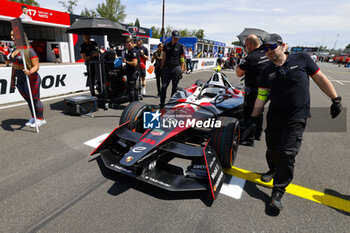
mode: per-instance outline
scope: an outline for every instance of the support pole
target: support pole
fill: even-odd
[[[32,111],[34,116],[34,121],[36,128],[36,132],[39,133],[39,129],[38,127],[36,114],[35,110],[34,103],[32,95],[32,92],[30,84],[30,79],[26,74],[26,81],[28,88],[29,95],[31,104]],[[23,61],[24,68],[25,70],[27,69],[24,53],[23,49],[20,49],[21,54]]]

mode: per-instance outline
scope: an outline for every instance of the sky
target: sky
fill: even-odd
[[[238,40],[237,35],[241,33],[245,28],[258,28],[266,31],[270,33],[278,33],[289,46],[308,46],[312,47],[325,46],[328,48],[344,49],[350,42],[350,0],[339,0],[335,1],[325,0],[296,0],[292,1],[274,0],[234,0],[230,1],[226,0],[165,0],[165,26],[170,26],[175,29],[204,30],[205,38],[217,41],[228,43]],[[121,3],[126,6],[126,12],[127,16],[123,23],[134,23],[137,17],[139,19],[141,27],[145,27],[149,28],[153,26],[161,28],[162,18],[162,4],[163,0],[121,0]],[[95,9],[98,3],[102,3],[106,0],[78,0],[78,5],[74,10],[74,14],[80,14],[85,7],[89,9]],[[37,0],[41,7],[61,11],[65,10],[57,1],[47,0]]]

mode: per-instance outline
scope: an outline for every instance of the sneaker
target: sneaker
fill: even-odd
[[[271,196],[271,200],[270,201],[269,206],[280,211],[281,209],[282,211],[283,207],[281,200],[282,196],[283,195],[277,192],[273,192]]]
[[[260,179],[262,182],[266,182],[267,183],[271,181],[275,174],[273,171],[270,170],[264,174],[263,173]]]
[[[24,125],[29,126],[34,123],[34,120],[36,119],[32,118]]]
[[[146,95],[146,91],[145,87],[142,87],[141,89],[141,93],[142,95]]]
[[[37,121],[37,124],[38,128],[39,127],[46,124],[47,123],[45,119],[41,120],[37,119],[36,123]],[[33,122],[30,126],[30,127],[35,128],[36,126],[35,122]]]

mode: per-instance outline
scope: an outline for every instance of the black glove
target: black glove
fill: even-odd
[[[337,97],[332,99],[332,104],[330,108],[330,112],[333,119],[334,118],[338,116],[342,110],[342,106],[341,101],[342,100],[341,96],[339,96]]]
[[[251,126],[252,125],[256,125],[258,121],[258,117],[249,117],[247,123],[247,127]]]

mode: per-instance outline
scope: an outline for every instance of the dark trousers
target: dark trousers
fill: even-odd
[[[187,71],[189,71],[193,72],[193,68],[192,59],[186,59],[186,67]]]
[[[17,78],[17,85],[16,85],[18,90],[22,96],[26,101],[30,110],[32,117],[34,117],[34,114],[32,110],[31,104],[30,95],[29,91],[33,92],[32,93],[33,102],[36,115],[37,119],[43,119],[44,106],[43,105],[40,99],[40,93],[41,77],[36,73],[29,76],[31,90],[28,90],[28,86],[25,79],[21,78]]]
[[[101,85],[98,78],[96,78],[95,64],[89,64],[89,62],[85,62],[86,67],[88,74],[87,84],[89,87],[91,95],[96,96],[95,89],[96,80],[98,80],[97,84],[98,84],[99,91],[101,91],[100,89]]]
[[[270,170],[275,172],[274,180],[273,184],[274,184],[273,192],[278,192],[284,194],[286,187],[289,185],[293,178],[295,158],[299,151],[301,147],[303,133],[306,126],[307,119],[298,119],[284,120],[271,114],[268,114],[267,117],[266,142],[267,146],[266,157],[268,165]]]
[[[132,72],[134,73],[127,73],[127,91],[129,96],[129,100],[130,102],[134,101],[138,101],[138,92],[136,88],[137,76],[137,72]]]
[[[243,111],[246,121],[248,120],[251,115],[253,111],[255,102],[257,97],[258,92],[258,88],[254,88],[246,87],[246,89],[244,99],[244,106]],[[254,131],[249,135],[248,135],[246,139],[250,141],[252,141],[261,137],[262,132],[263,118],[263,112],[259,114],[259,116],[257,118],[256,126]]]
[[[161,91],[161,71],[160,67],[156,67],[155,70],[156,80],[157,90],[157,94],[160,95]]]
[[[163,73],[162,74],[162,83],[160,101],[160,105],[163,106],[164,106],[166,97],[166,92],[168,87],[170,83],[171,80],[172,82],[172,90],[171,95],[172,95],[177,91],[178,81],[179,83],[179,78],[181,71],[181,66],[177,66],[173,67],[166,67]]]

